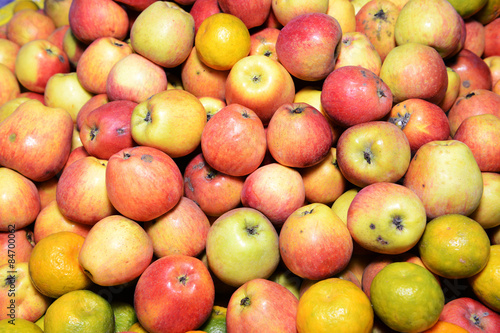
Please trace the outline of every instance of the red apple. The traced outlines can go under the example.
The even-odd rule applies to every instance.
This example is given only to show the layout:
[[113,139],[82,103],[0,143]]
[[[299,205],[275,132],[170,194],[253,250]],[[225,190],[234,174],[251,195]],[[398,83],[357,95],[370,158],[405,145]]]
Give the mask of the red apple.
[[51,18],[44,14],[43,11],[26,10],[22,10],[15,13],[9,21],[7,25],[7,38],[12,41],[21,46],[27,43],[27,42],[39,39],[45,39],[57,28]]
[[356,14],[356,31],[365,34],[374,46],[380,56],[382,62],[384,61],[387,55],[396,45],[396,41],[394,35],[394,31],[397,18],[399,14],[400,10],[394,2],[389,0],[371,0],[361,7]]
[[183,180],[181,172],[173,159],[159,149],[143,146],[138,146],[131,148],[126,148],[111,156],[106,167],[106,185],[108,196],[113,206],[122,214],[135,221],[149,221],[166,213],[178,203],[183,193]]
[[222,12],[218,4],[218,0],[196,0],[192,6],[189,12],[193,18],[195,23],[195,33],[197,32],[200,25],[203,20],[210,16]]
[[4,65],[8,68],[14,73],[15,71],[15,63],[18,52],[20,48],[20,46],[14,42],[7,39],[0,38],[0,64]]
[[225,99],[226,81],[229,71],[222,71],[213,69],[207,66],[202,62],[200,60],[197,54],[195,46],[193,47],[188,57],[181,66],[181,78],[185,90],[191,93],[197,97],[215,97],[223,100]]
[[89,91],[96,94],[101,94],[106,93],[106,83],[108,75],[114,65],[120,60],[133,52],[133,51],[130,45],[115,38],[111,37],[100,37],[90,44],[81,55],[76,68],[76,72],[79,80],[84,88]]
[[452,138],[455,134],[458,128],[465,119],[471,116],[482,114],[493,114],[500,117],[500,95],[485,89],[478,89],[472,91],[465,95],[458,98],[448,113],[448,117],[450,125],[451,134]]
[[5,232],[15,232],[16,229],[21,229],[27,226],[33,222],[40,211],[41,207],[40,198],[35,184],[29,179],[15,171],[5,167],[0,167],[0,178],[2,185],[0,192],[0,231]]
[[492,81],[491,72],[488,66],[481,57],[478,56],[473,52],[467,49],[462,49],[457,55],[447,60],[446,65],[458,73],[461,79],[461,84],[459,93],[459,97],[467,95],[470,92],[477,89],[482,89],[491,90],[492,86]]
[[334,69],[340,47],[339,45],[342,37],[342,32],[338,21],[330,15],[323,13],[311,13],[300,15],[294,18],[282,28],[276,43],[276,50],[280,61],[290,74],[302,80],[309,81],[316,81],[326,78]]
[[264,125],[267,125],[277,108],[283,104],[292,102],[295,94],[295,85],[291,76],[281,64],[263,55],[251,55],[240,60],[232,67],[226,80],[225,95],[227,104],[240,104],[254,111],[259,117]]
[[450,125],[447,116],[439,106],[421,99],[412,98],[397,104],[390,110],[388,121],[401,128],[408,139],[412,154],[413,154],[425,143],[436,140],[445,140],[449,138],[450,134]]
[[496,56],[500,56],[500,17],[499,17],[484,26],[484,36],[485,44],[483,56],[484,58],[496,55]]
[[459,297],[446,303],[441,313],[439,320],[449,322],[459,326],[471,333],[495,332],[500,326],[500,315],[493,311],[477,300],[467,297]]
[[133,147],[135,144],[131,135],[131,119],[132,113],[137,104],[131,101],[123,100],[107,102],[87,114],[80,130],[80,139],[85,149],[89,154],[98,158],[106,160],[119,151],[125,148]]
[[201,152],[195,156],[188,164],[184,172],[184,195],[188,198],[196,202],[203,212],[209,216],[217,217],[230,210],[235,208],[241,204],[241,194],[243,186],[244,177],[240,176],[231,176],[217,171],[207,164]]
[[72,150],[63,169],[63,170],[74,162],[82,158],[86,157],[91,156],[85,149],[82,145]]
[[174,333],[181,333],[198,328],[208,319],[211,313],[215,298],[215,290],[213,281],[208,270],[201,260],[193,257],[182,255],[170,255],[154,261],[143,273],[137,283],[134,294],[134,305],[139,322],[144,329],[151,333],[169,332]]
[[62,215],[57,204],[57,200],[53,200],[45,207],[39,213],[34,223],[34,228],[33,230],[35,243],[37,243],[42,239],[54,233],[62,231],[70,231],[85,237],[93,225],[90,225],[74,222]]
[[4,105],[5,103],[18,97],[20,93],[20,86],[15,74],[4,64],[0,64],[0,73],[1,77],[0,82],[0,105]]
[[63,41],[67,31],[69,29],[69,25],[64,25],[60,27],[55,29],[46,39],[57,46],[61,49],[63,49]]
[[381,119],[389,113],[392,107],[393,97],[388,85],[381,80],[379,76],[367,69],[357,66],[346,66],[337,69],[328,75],[323,84],[321,95],[321,103],[329,117],[336,124],[343,127],[349,127],[358,124]]
[[0,250],[3,252],[0,256],[0,266],[11,263],[15,263],[28,262],[33,248],[35,246],[34,233],[28,228],[17,228],[19,229],[13,228],[9,228],[9,230],[0,232]]
[[59,179],[56,192],[56,201],[61,214],[71,221],[84,224],[93,225],[105,217],[115,214],[116,211],[108,198],[106,186],[106,178],[107,160],[100,160],[93,156],[89,156],[77,160],[73,163],[65,168]]
[[145,9],[154,2],[157,0],[118,0],[115,2],[117,2],[121,3],[125,5],[129,8],[131,8],[139,12],[143,11]]
[[246,1],[242,0],[238,1],[230,0],[219,0],[218,2],[222,12],[231,14],[241,19],[247,28],[249,29],[263,25],[269,15],[271,8],[272,0],[262,0]]
[[108,75],[106,83],[106,92],[110,100],[128,100],[139,103],[144,101],[153,95],[162,91],[167,90],[167,77],[164,68],[157,65],[146,58],[136,53],[132,53],[119,60],[111,69]]
[[38,182],[35,184],[38,190],[38,192],[40,196],[41,207],[42,209],[47,206],[50,202],[56,199],[56,191],[58,179],[57,175],[47,180],[40,182]]
[[20,83],[27,89],[33,92],[39,93],[43,93],[48,80],[55,74],[60,73],[68,73],[70,69],[70,64],[66,54],[55,45],[46,40],[41,39],[34,40],[23,45],[20,49],[16,58],[15,73]]
[[279,226],[283,224],[290,214],[303,205],[305,201],[305,187],[300,173],[294,169],[282,165],[277,163],[271,163],[260,167],[249,175],[245,180],[241,195],[241,201],[244,206],[256,209],[263,213],[275,226]]
[[299,168],[309,167],[315,165],[325,158],[333,144],[332,132],[327,118],[316,109],[308,104],[304,103],[287,103],[281,105],[274,113],[267,127],[267,140],[268,148],[273,158],[279,163],[285,166]]
[[80,109],[77,115],[76,124],[76,128],[79,132],[82,127],[86,117],[90,112],[99,107],[109,102],[109,100],[107,94],[98,94],[91,97]]
[[113,37],[122,41],[127,36],[129,24],[128,17],[126,10],[113,0],[73,0],[70,7],[69,14],[69,23],[70,27],[77,39],[86,44],[90,44],[93,41],[101,37]]
[[0,165],[16,170],[26,177],[38,182],[50,179],[62,170],[67,160],[71,150],[71,144],[74,125],[70,114],[65,109],[47,107],[37,100],[32,99],[23,103],[6,119],[0,123]]
[[255,112],[239,104],[229,104],[214,115],[205,125],[201,138],[201,149],[206,162],[213,168],[218,171],[233,176],[245,176],[256,170],[263,161],[266,151],[267,146],[266,141],[266,135],[262,122]]
[[251,47],[249,55],[254,55],[259,54],[264,55],[274,60],[278,60],[276,49],[276,43],[278,36],[280,32],[280,29],[269,27],[257,31],[251,34],[250,38],[251,42]]
[[322,280],[333,276],[343,271],[349,262],[353,251],[353,241],[346,225],[326,204],[312,203],[299,208],[289,215],[281,228],[279,239],[281,257],[287,268],[300,277],[313,280]]
[[485,29],[483,25],[479,22],[473,19],[465,21],[466,33],[466,37],[464,45],[464,48],[469,50],[476,54],[477,56],[481,57],[484,51],[485,47]]
[[432,47],[417,43],[405,43],[407,44],[397,46],[388,53],[382,65],[379,77],[389,86],[393,96],[394,103],[399,103],[410,98],[420,98],[436,104],[440,103],[444,98],[448,84],[448,77],[445,63],[437,51]]
[[210,223],[207,217],[195,201],[183,196],[174,208],[165,214],[144,224],[145,229],[152,241],[155,256],[159,258],[170,255],[178,254],[196,257],[204,251],[207,237],[210,227]]
[[479,167],[482,172],[500,172],[500,147],[498,144],[498,140],[500,140],[500,119],[498,116],[491,114],[482,114],[480,115],[472,116],[465,119],[458,128],[453,138],[465,143],[470,148]]
[[284,333],[288,332],[293,333],[297,332],[296,323],[296,317],[298,306],[298,299],[286,288],[276,282],[264,279],[254,279],[247,282],[234,291],[228,303],[226,317],[226,326],[228,331],[237,333],[256,332],[262,331],[264,328],[266,332],[280,332]]

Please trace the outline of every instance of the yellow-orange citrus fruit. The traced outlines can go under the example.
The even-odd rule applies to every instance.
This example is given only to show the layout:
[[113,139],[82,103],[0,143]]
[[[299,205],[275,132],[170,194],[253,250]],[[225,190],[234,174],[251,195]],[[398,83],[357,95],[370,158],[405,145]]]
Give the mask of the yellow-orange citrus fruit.
[[229,70],[239,60],[245,57],[249,54],[251,45],[250,34],[247,28],[241,19],[233,15],[225,13],[218,13],[208,17],[201,23],[195,38],[195,45],[199,59],[206,65],[211,68],[218,70]]
[[299,333],[304,333],[308,332],[312,333],[351,332],[372,332],[374,316],[372,307],[368,298],[363,291],[352,282],[338,278],[329,278],[324,280],[321,280],[309,287],[304,293],[299,300],[297,315],[297,328]]

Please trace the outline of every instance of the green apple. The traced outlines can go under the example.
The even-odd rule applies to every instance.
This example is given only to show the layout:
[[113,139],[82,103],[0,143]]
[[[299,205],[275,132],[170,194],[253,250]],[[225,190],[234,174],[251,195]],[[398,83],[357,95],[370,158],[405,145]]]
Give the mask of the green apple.
[[424,231],[427,220],[425,208],[419,197],[408,188],[398,184],[384,182],[380,182],[367,186],[359,191],[353,200],[348,210],[347,221],[347,226],[354,240],[364,248],[374,252],[385,254],[400,254],[409,250],[417,243]]
[[210,269],[221,281],[231,286],[238,287],[253,279],[260,278],[268,278],[276,269],[280,259],[278,233],[267,217],[255,209],[247,207],[233,209],[225,213],[215,220],[210,229],[207,237],[206,252]]

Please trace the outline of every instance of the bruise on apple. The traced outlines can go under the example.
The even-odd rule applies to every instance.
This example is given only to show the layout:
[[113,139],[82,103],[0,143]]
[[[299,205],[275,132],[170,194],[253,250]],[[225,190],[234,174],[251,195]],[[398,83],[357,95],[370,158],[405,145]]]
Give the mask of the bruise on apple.
[[154,159],[152,155],[148,154],[145,154],[141,155],[141,160],[147,163],[152,163]]

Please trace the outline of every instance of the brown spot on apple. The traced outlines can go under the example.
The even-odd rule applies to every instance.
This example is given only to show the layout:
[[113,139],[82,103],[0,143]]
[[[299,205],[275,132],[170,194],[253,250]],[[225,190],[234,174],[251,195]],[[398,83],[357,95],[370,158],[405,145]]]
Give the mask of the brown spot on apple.
[[470,86],[470,82],[469,80],[465,80],[462,82],[462,86],[466,88],[469,88]]
[[152,155],[147,154],[143,154],[141,157],[141,160],[147,163],[152,163],[153,159],[154,159]]
[[388,243],[389,242],[385,240],[382,238],[383,237],[379,235],[376,240],[379,243],[383,245],[387,245]]
[[370,229],[374,230],[376,227],[372,222],[369,227],[370,227]]

